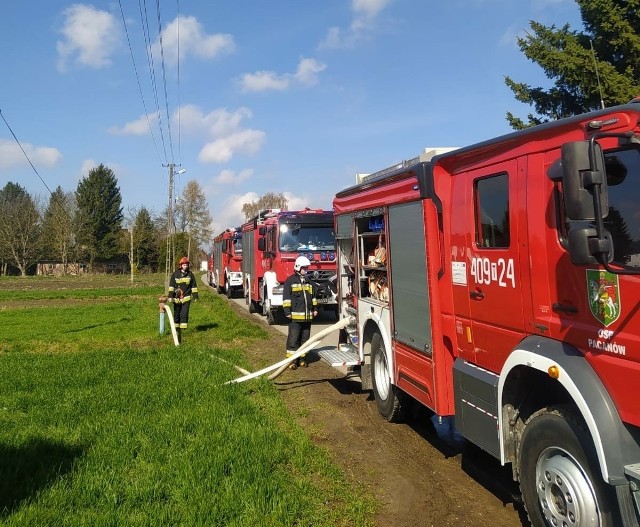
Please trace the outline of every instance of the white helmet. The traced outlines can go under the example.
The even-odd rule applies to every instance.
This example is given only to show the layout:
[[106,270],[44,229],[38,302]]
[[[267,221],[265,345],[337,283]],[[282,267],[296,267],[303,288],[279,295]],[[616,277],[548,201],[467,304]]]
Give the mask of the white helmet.
[[309,267],[311,264],[310,260],[307,257],[303,256],[298,256],[295,261],[294,266],[294,271],[299,272],[302,267]]

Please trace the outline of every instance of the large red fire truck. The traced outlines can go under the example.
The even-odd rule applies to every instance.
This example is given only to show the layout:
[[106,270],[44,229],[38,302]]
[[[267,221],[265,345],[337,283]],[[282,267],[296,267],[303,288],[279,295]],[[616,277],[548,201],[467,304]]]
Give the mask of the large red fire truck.
[[293,266],[296,258],[300,255],[308,257],[311,263],[308,274],[309,278],[318,285],[318,301],[320,306],[337,314],[336,288],[335,284],[336,270],[335,240],[333,230],[333,212],[320,209],[307,209],[296,211],[282,211],[278,209],[265,209],[242,226],[243,262],[245,296],[250,313],[259,312],[266,316],[269,324],[276,324],[282,317],[283,284],[287,277],[293,273]]
[[334,202],[341,316],[355,321],[342,335],[333,363],[359,365],[363,388],[372,388],[380,413],[389,421],[400,419],[409,402],[418,401],[439,416],[455,416],[455,424],[461,435],[512,468],[514,480],[519,481],[525,506],[534,526],[637,526],[640,501],[640,404],[634,390],[640,382],[640,105],[639,99],[625,105],[552,122],[437,155],[418,157],[362,178],[361,182],[336,194]]
[[226,294],[228,298],[232,298],[235,292],[241,293],[243,289],[242,256],[242,233],[240,228],[228,228],[214,238],[213,247],[213,252],[209,261],[209,285],[216,287],[218,292]]

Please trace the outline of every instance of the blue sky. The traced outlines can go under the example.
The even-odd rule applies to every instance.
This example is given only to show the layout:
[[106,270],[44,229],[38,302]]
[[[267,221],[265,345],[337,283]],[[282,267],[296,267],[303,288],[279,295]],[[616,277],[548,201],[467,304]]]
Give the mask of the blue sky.
[[[4,122],[0,120],[0,188],[10,181],[20,184],[33,195],[48,199],[47,187],[72,191],[93,166],[103,163],[115,171],[126,212],[143,206],[158,215],[168,207],[169,162],[187,171],[175,177],[175,194],[179,196],[188,180],[196,179],[206,194],[216,232],[242,222],[241,205],[267,192],[285,192],[292,208],[330,208],[334,193],[355,183],[355,174],[372,172],[419,154],[426,147],[464,146],[510,132],[504,116],[508,110],[522,117],[531,109],[516,102],[504,82],[504,75],[537,86],[550,86],[542,71],[523,56],[515,44],[516,35],[523,35],[530,20],[582,29],[577,4],[572,0],[157,0],[130,0],[72,3],[59,0],[27,0],[2,3],[0,110],[44,181],[35,174]],[[162,29],[162,43],[159,47],[159,25]]]

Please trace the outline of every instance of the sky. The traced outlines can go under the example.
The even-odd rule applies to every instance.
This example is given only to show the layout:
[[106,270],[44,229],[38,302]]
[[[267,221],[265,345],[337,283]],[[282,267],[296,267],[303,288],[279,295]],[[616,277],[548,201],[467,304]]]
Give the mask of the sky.
[[102,163],[114,171],[122,195],[125,218],[142,207],[160,216],[168,207],[170,165],[174,165],[174,196],[180,196],[187,182],[195,179],[205,193],[215,233],[243,223],[242,205],[270,192],[286,194],[290,211],[306,207],[330,209],[334,194],[354,184],[356,173],[371,173],[420,154],[425,148],[465,146],[511,132],[505,117],[507,111],[524,118],[532,108],[517,102],[503,81],[505,76],[533,86],[550,87],[551,81],[517,49],[516,36],[524,36],[531,20],[582,30],[578,7],[574,0],[125,0],[76,3],[59,0],[16,0],[2,2],[0,113],[0,188],[13,181],[47,202],[50,190],[74,191],[91,169]]

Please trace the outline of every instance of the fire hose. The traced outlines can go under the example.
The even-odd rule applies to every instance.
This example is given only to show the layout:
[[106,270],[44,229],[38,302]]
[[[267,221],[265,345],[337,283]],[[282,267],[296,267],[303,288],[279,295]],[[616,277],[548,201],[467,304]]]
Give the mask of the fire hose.
[[241,383],[251,379],[259,377],[267,373],[274,371],[274,373],[267,378],[273,380],[285,371],[290,363],[302,356],[318,344],[325,337],[330,334],[347,326],[355,323],[354,317],[347,317],[317,333],[304,344],[292,355],[272,365],[250,374],[226,382],[225,384]]
[[164,333],[164,319],[165,311],[169,322],[175,346],[179,346],[179,342],[176,329],[172,311],[167,303],[167,297],[164,296],[159,298],[159,307],[161,314],[160,324],[161,326],[161,333]]

